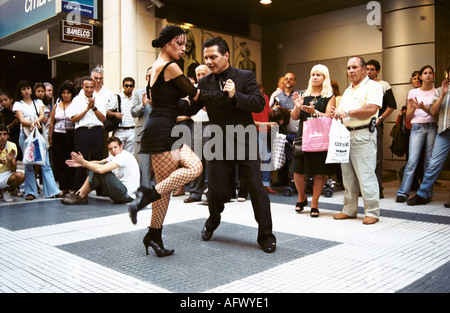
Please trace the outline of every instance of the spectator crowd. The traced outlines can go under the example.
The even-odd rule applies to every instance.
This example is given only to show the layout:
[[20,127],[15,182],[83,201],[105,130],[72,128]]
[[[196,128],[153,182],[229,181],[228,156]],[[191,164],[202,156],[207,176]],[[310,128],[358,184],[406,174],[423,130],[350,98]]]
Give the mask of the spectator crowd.
[[[93,190],[117,203],[132,202],[139,185],[150,188],[155,181],[150,154],[139,154],[142,134],[152,109],[151,88],[136,90],[135,78],[123,77],[121,93],[115,94],[103,84],[103,69],[99,67],[92,70],[90,77],[82,78],[80,87],[71,81],[65,81],[56,89],[49,83],[34,83],[24,80],[18,82],[15,95],[0,91],[0,187],[3,200],[10,203],[18,196],[32,202],[40,193],[45,198],[61,198],[64,205],[87,204],[87,195]],[[379,199],[383,197],[383,145],[384,121],[398,108],[390,84],[378,78],[381,68],[379,61],[355,57],[348,60],[347,73],[351,83],[342,96],[330,72],[322,64],[311,69],[309,85],[297,90],[295,74],[287,73],[280,78],[275,91],[268,97],[259,86],[267,104],[262,112],[253,114],[258,136],[259,154],[262,164],[271,163],[271,133],[275,128],[286,136],[286,164],[275,172],[262,167],[261,176],[266,192],[270,194],[277,193],[271,187],[286,186],[293,182],[298,192],[295,211],[300,214],[308,203],[304,190],[309,178],[314,180],[310,217],[319,217],[319,197],[327,180],[333,178],[345,190],[344,209],[334,219],[355,218],[354,202],[360,193],[365,200],[367,224],[376,223],[379,217]],[[412,205],[423,205],[433,200],[433,188],[447,158],[450,147],[450,102],[448,77],[435,89],[435,73],[433,67],[427,65],[412,74],[411,87],[397,120],[405,137],[406,162],[401,174],[402,182],[396,196],[396,202]],[[306,120],[319,117],[341,119],[351,134],[351,158],[348,164],[325,164],[326,153],[305,152],[302,156],[293,156],[289,148],[297,137],[302,135],[302,125]],[[191,131],[188,143],[193,149],[197,144],[202,150],[210,138],[208,112],[204,109],[193,116],[180,116],[176,123],[188,126]],[[17,163],[23,159],[27,138],[37,129],[47,142],[45,163],[41,165],[24,164],[24,173],[17,170]],[[205,158],[201,158],[203,165],[203,174],[189,184],[190,194],[185,203],[202,201],[202,195],[208,188],[208,176]],[[248,196],[246,184],[236,167],[235,179],[227,183],[236,191],[228,196],[245,202]],[[190,77],[194,84],[209,73],[208,67],[200,64],[195,70],[196,77]],[[116,127],[112,130],[105,129],[105,124],[116,119]],[[173,192],[172,196],[183,196],[186,191],[182,188]],[[373,117],[375,130],[369,132],[369,125]],[[150,67],[145,73],[146,82],[150,79]],[[355,99],[359,99],[356,107],[350,103]],[[418,192],[411,197],[412,190]]]

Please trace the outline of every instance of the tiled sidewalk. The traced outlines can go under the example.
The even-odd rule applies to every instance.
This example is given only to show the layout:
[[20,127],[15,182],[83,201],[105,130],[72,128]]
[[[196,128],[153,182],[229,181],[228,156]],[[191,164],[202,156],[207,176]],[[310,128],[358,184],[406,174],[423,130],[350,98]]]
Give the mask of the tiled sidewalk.
[[61,205],[58,200],[36,200],[29,203],[17,198],[14,204],[0,203],[0,292],[9,293],[143,293],[177,293],[182,292],[205,293],[348,293],[439,292],[446,293],[450,291],[450,209],[444,208],[443,203],[449,200],[450,181],[435,189],[436,195],[433,202],[425,206],[410,207],[405,204],[395,203],[395,192],[400,185],[395,181],[385,184],[385,199],[381,199],[382,217],[379,223],[368,226],[362,224],[363,213],[355,220],[335,221],[332,216],[342,208],[343,192],[335,192],[332,198],[321,197],[321,216],[316,219],[309,218],[309,206],[302,215],[294,212],[296,196],[286,197],[280,194],[271,197],[274,231],[278,239],[277,250],[274,254],[264,254],[256,243],[256,226],[250,201],[239,203],[234,201],[226,205],[221,224],[210,242],[203,242],[200,237],[200,230],[208,214],[208,208],[198,203],[183,204],[184,197],[172,198],[163,233],[166,247],[175,248],[175,254],[167,258],[157,258],[152,251],[146,256],[142,240],[150,219],[151,209],[140,212],[137,226],[133,226],[129,221],[126,205],[114,205],[108,201],[91,198],[88,207],[69,207]]

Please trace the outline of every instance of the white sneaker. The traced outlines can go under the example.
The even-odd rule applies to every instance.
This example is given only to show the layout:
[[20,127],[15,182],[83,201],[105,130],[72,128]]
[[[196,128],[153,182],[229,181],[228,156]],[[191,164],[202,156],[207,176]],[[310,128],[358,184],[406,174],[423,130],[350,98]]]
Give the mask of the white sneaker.
[[14,200],[12,196],[9,191],[3,190],[5,191],[2,191],[3,200],[6,202],[14,202]]

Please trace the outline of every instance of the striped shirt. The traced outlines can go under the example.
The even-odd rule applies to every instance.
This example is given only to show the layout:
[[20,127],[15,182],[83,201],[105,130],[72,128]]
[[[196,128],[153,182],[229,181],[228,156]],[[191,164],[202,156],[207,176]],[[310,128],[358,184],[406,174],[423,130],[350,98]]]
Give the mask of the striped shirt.
[[134,118],[131,114],[131,110],[133,106],[133,103],[135,95],[134,92],[131,97],[127,97],[123,92],[119,95],[112,96],[107,105],[107,110],[115,111],[118,107],[118,96],[122,97],[121,98],[121,111],[124,115],[123,116],[122,121],[119,127],[131,127],[135,126],[135,123]]
[[[441,104],[439,114],[438,128],[438,132],[441,133],[446,130],[450,128],[450,90],[444,98]],[[441,88],[437,88],[433,101],[433,106],[441,94]]]

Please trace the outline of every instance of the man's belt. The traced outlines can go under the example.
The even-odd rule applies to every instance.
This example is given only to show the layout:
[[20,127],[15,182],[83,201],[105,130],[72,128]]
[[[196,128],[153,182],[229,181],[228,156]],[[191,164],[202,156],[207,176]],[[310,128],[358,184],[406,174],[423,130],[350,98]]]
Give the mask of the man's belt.
[[369,125],[360,126],[356,127],[347,127],[348,130],[351,131],[365,129],[370,127],[370,123]]
[[135,129],[135,126],[131,126],[129,127],[118,127],[118,129],[125,129],[123,130]]
[[359,126],[355,127],[347,127],[348,130],[351,131],[359,130],[369,128],[370,133],[371,132],[374,132],[375,130],[377,119],[374,117],[373,117],[368,125]]
[[102,126],[83,126],[76,128],[79,129],[86,129],[90,130],[91,129],[102,128]]

